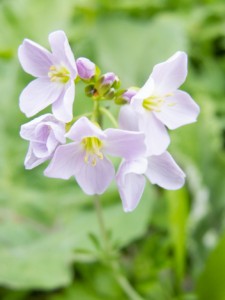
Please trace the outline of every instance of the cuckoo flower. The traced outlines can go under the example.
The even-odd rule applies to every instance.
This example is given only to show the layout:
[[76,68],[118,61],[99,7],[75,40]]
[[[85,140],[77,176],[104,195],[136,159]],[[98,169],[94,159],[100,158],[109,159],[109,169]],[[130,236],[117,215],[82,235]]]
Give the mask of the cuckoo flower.
[[28,39],[24,40],[18,51],[19,60],[24,70],[28,73],[37,78],[30,83],[23,91],[20,96],[20,107],[27,117],[31,117],[45,108],[52,103],[52,111],[56,118],[64,122],[70,122],[73,116],[72,109],[75,93],[75,89],[74,80],[77,75],[77,69],[74,57],[65,34],[63,31],[55,31],[49,35],[49,41],[52,52],[50,52],[36,43]]
[[61,144],[65,143],[65,126],[62,122],[57,120],[52,114],[45,114],[21,126],[20,136],[26,140],[30,141],[28,152],[25,159],[25,165],[26,169],[31,169],[39,165],[43,162],[51,158],[56,148]]
[[146,181],[146,176],[152,184],[156,184],[166,189],[171,190],[175,190],[180,188],[183,186],[185,179],[185,175],[168,152],[164,152],[164,153],[158,156],[150,156],[146,158],[139,158],[135,160],[123,161],[120,166],[117,174],[116,179],[119,191],[122,201],[124,211],[129,212],[135,209],[139,202],[143,193],[145,187]]
[[102,194],[107,188],[114,177],[115,172],[114,167],[110,160],[105,156],[108,154],[114,156],[122,157],[126,159],[131,160],[144,154],[145,150],[144,137],[143,133],[125,131],[118,129],[107,129],[103,131],[96,125],[90,121],[85,117],[81,117],[78,121],[77,120],[65,136],[74,141],[68,144],[59,146],[56,150],[52,160],[44,173],[46,176],[55,178],[68,179],[72,176],[74,176],[78,183],[86,194],[90,195],[95,194]]
[[164,152],[168,147],[170,140],[165,125],[170,129],[174,129],[180,126],[190,123],[195,122],[199,112],[199,107],[187,93],[178,89],[180,85],[184,82],[187,74],[187,55],[183,52],[177,52],[165,62],[156,65],[153,69],[153,71],[145,84],[132,98],[130,104],[135,113],[132,113],[130,108],[125,108],[122,116],[126,118],[121,121],[125,127],[127,117],[124,111],[127,109],[128,113],[132,116],[136,115],[138,122],[138,129],[144,132],[146,137],[147,153],[150,155],[158,155]]

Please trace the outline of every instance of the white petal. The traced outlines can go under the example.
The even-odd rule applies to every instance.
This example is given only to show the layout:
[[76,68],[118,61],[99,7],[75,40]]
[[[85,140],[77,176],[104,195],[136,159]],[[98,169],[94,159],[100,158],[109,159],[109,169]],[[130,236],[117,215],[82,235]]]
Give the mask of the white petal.
[[41,46],[34,42],[28,39],[25,39],[18,49],[18,54],[19,60],[24,70],[28,73],[36,77],[42,77],[46,76],[47,77],[50,66],[53,65],[53,58],[51,53]]
[[49,79],[43,78],[38,78],[30,83],[22,92],[20,96],[20,108],[22,112],[26,114],[27,117],[30,117],[34,115],[39,112],[58,99],[63,90],[64,86],[58,83],[54,83],[49,81]]
[[166,61],[158,64],[154,67],[151,76],[153,79],[155,84],[155,88],[154,93],[159,96],[168,93],[175,91],[185,80],[187,75],[187,56],[185,52],[178,51],[171,57]]
[[145,137],[144,134],[140,132],[128,131],[117,129],[112,129],[110,128],[104,131],[107,137],[106,140],[104,144],[104,151],[108,153],[109,155],[121,157],[128,159],[131,159],[139,157],[144,155],[146,151],[145,140],[144,141]]
[[35,156],[39,158],[45,158],[50,156],[52,154],[50,153],[49,153],[45,143],[43,143],[31,142],[32,146],[32,149]]
[[81,160],[83,156],[82,150],[79,143],[74,142],[66,145],[62,145],[57,148],[51,161],[48,167],[45,169],[44,174],[45,176],[49,177],[65,179],[68,179],[75,174],[78,164],[79,160]]
[[75,177],[78,183],[84,192],[89,195],[98,194],[103,194],[113,179],[115,174],[115,172],[114,168],[112,164],[109,160],[104,157],[102,160],[98,158],[96,165],[94,166],[93,167],[91,163],[85,163],[84,159],[80,160],[79,160],[76,171]]
[[139,120],[139,127],[140,131],[144,132],[145,136],[145,141],[147,148],[147,155],[158,155],[164,152],[167,148],[170,142],[170,139],[167,131],[165,127],[153,114],[153,113],[146,111],[144,114],[140,115]]
[[146,172],[147,166],[147,160],[143,159],[132,161],[125,161],[121,164],[116,177],[118,188],[122,202],[124,211],[127,212],[133,211],[137,206],[140,200],[144,190],[145,184],[145,177],[142,175]]
[[184,173],[176,163],[172,157],[168,152],[166,152],[161,155],[157,156],[150,156],[148,159],[148,168],[146,172],[146,175],[151,182],[169,190],[175,190],[180,188],[184,185],[185,179],[185,175]]
[[130,104],[126,104],[121,107],[119,114],[119,126],[121,129],[133,131],[138,131],[138,127],[137,114]]
[[73,105],[75,94],[75,86],[73,81],[68,81],[70,82],[66,84],[65,88],[65,92],[58,100],[54,102],[52,107],[52,111],[55,117],[59,120],[66,123],[71,121],[73,117]]
[[143,100],[149,97],[153,94],[155,86],[154,81],[150,76],[144,85],[136,94],[133,98],[132,98],[130,103],[133,109],[137,112],[141,114],[144,113],[145,109],[143,106]]
[[149,77],[143,86],[138,91],[133,97],[131,101],[134,99],[143,99],[147,98],[152,95],[153,92],[155,88],[155,84],[153,79],[150,74],[150,76]]
[[84,138],[87,137],[97,137],[101,140],[106,138],[106,136],[100,128],[96,125],[90,121],[86,117],[82,117],[76,121],[65,136],[75,141],[80,141]]
[[185,92],[178,90],[170,97],[166,98],[165,99],[165,103],[160,112],[154,112],[154,113],[159,120],[163,123],[170,129],[175,129],[183,125],[195,122],[200,111],[199,107],[194,101],[191,97],[190,95]]
[[40,116],[29,122],[24,124],[21,126],[20,135],[23,139],[30,140],[35,140],[35,129],[38,124],[44,121],[50,119],[48,118],[52,116],[51,114],[47,114]]
[[26,169],[32,169],[49,159],[50,157],[39,158],[35,156],[34,152],[33,151],[32,146],[30,143],[28,150],[28,151],[25,158],[24,164]]
[[49,36],[49,42],[51,46],[52,51],[55,58],[56,62],[60,63],[64,63],[69,67],[71,75],[71,78],[74,79],[77,75],[77,69],[74,56],[72,51],[68,42],[68,40],[64,32],[60,30],[58,31],[52,32]]

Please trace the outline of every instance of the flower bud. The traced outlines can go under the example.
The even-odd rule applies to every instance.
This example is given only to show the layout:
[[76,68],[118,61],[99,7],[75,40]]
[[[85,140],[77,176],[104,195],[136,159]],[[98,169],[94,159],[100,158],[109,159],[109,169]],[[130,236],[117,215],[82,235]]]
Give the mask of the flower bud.
[[79,77],[85,80],[87,80],[94,76],[96,73],[96,67],[94,63],[88,59],[84,57],[81,57],[76,60],[76,63]]
[[121,105],[128,103],[130,103],[131,100],[133,96],[137,93],[138,89],[139,88],[133,87],[131,87],[126,90],[122,90],[118,92],[116,98],[114,100],[116,104]]
[[129,103],[130,103],[131,100],[133,96],[137,93],[137,89],[131,88],[127,89],[121,96],[121,98]]
[[117,76],[113,73],[112,72],[108,72],[108,73],[103,74],[98,81],[96,85],[96,87],[100,94],[104,96],[105,95],[109,92],[111,88],[117,89],[119,87],[120,83],[118,76]]

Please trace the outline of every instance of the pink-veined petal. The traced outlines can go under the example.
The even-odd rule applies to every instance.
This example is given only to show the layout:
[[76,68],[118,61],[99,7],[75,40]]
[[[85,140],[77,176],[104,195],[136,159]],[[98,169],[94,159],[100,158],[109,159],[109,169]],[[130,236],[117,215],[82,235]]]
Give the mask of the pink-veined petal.
[[118,187],[119,192],[122,202],[124,211],[129,212],[133,211],[137,206],[140,200],[144,190],[146,180],[143,175],[146,171],[147,167],[147,160],[143,159],[131,161],[126,161],[122,162],[119,168],[118,172],[116,176],[116,180]]
[[119,126],[121,129],[133,131],[137,131],[139,130],[138,127],[137,114],[130,104],[126,104],[121,107],[119,114]]
[[157,95],[163,95],[174,91],[185,81],[187,74],[187,56],[185,52],[178,51],[166,61],[158,64],[154,67],[151,76],[153,78],[155,85],[154,94]]
[[104,151],[108,153],[109,155],[121,157],[128,159],[133,159],[138,157],[144,155],[146,150],[145,141],[145,137],[143,133],[131,131],[127,131],[118,129],[112,129],[110,128],[104,131],[107,137],[107,138],[104,144]]
[[30,117],[34,115],[39,112],[58,99],[63,90],[64,86],[62,84],[50,82],[48,78],[38,78],[31,82],[22,92],[20,96],[20,108],[22,112],[26,114],[27,117]]
[[150,156],[148,159],[148,168],[146,172],[146,175],[151,182],[151,183],[156,184],[166,189],[171,190],[175,190],[180,188],[184,185],[185,179],[185,175],[184,173],[174,160],[171,155],[167,152],[164,153],[158,156]]
[[173,93],[173,96],[165,98],[165,103],[162,108],[160,112],[154,112],[154,113],[159,120],[163,123],[170,129],[175,129],[183,125],[195,122],[200,111],[199,107],[194,101],[189,94],[183,91],[177,90],[177,91]]
[[170,142],[170,139],[167,131],[164,125],[150,112],[146,111],[143,115],[140,115],[139,120],[139,127],[140,131],[144,132],[145,136],[145,141],[147,148],[147,155],[158,155],[164,152],[167,148]]
[[54,131],[51,131],[49,134],[49,135],[46,142],[46,148],[47,148],[49,153],[53,153],[53,152],[56,148],[59,143],[59,140],[56,139]]
[[30,143],[28,150],[28,151],[25,158],[24,165],[26,169],[32,169],[41,164],[50,158],[51,157],[37,158],[33,152],[32,146]]
[[33,152],[36,157],[40,158],[44,158],[51,155],[52,154],[50,151],[50,154],[47,148],[45,143],[43,143],[31,142]]
[[52,122],[46,122],[46,126],[47,124],[51,129],[51,134],[55,136],[53,137],[62,144],[66,142],[65,133],[65,124],[60,122],[59,120],[58,123]]
[[52,54],[47,50],[38,44],[28,39],[25,39],[18,49],[18,54],[19,60],[25,72],[26,72],[36,77],[47,77],[50,66],[53,64],[52,58]]
[[70,177],[75,175],[76,169],[77,167],[78,169],[78,163],[82,158],[84,155],[81,148],[79,143],[74,142],[69,144],[59,146],[56,150],[52,159],[48,167],[45,169],[44,174],[45,176],[54,178],[69,179]]
[[73,117],[73,105],[75,94],[75,86],[73,81],[69,81],[65,87],[65,91],[58,99],[58,100],[53,103],[52,107],[52,111],[55,117],[59,120],[66,123],[71,121]]
[[83,138],[88,137],[97,137],[101,140],[106,138],[106,136],[102,130],[88,119],[89,118],[83,117],[82,117],[76,121],[65,136],[73,140],[77,141],[81,141]]
[[55,62],[60,64],[61,63],[66,63],[70,70],[72,80],[73,78],[74,80],[77,75],[77,69],[74,56],[70,46],[67,38],[64,32],[60,30],[53,32],[49,35],[49,41],[53,54],[55,58]]
[[35,129],[37,125],[41,122],[50,119],[48,118],[52,116],[51,114],[47,114],[40,116],[29,122],[24,124],[21,126],[20,135],[23,139],[28,140],[35,140]]
[[94,166],[90,163],[85,163],[84,158],[78,161],[75,177],[78,183],[84,192],[89,195],[99,194],[103,194],[106,190],[110,184],[114,177],[115,173],[115,171],[113,165],[108,159],[104,157],[102,160],[98,159],[95,166]]

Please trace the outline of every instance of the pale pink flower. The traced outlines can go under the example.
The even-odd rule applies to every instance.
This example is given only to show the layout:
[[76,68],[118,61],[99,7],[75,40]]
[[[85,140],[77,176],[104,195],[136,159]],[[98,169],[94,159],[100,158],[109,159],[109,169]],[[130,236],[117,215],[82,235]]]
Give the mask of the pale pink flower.
[[107,155],[121,157],[130,160],[134,159],[145,154],[144,136],[142,133],[125,131],[118,129],[107,129],[103,131],[96,125],[90,121],[85,117],[81,117],[78,121],[77,120],[65,136],[74,141],[65,145],[59,146],[56,150],[52,160],[44,173],[46,176],[55,178],[68,179],[72,176],[74,176],[78,183],[86,194],[90,195],[95,194],[102,194],[107,188],[114,177],[115,173],[114,167],[112,163],[107,157]]
[[185,181],[185,175],[168,152],[164,152],[163,154],[156,156],[156,155],[145,158],[140,158],[133,160],[124,160],[121,164],[118,171],[116,178],[118,188],[122,202],[124,211],[127,212],[133,211],[137,206],[140,200],[144,190],[146,182],[146,177],[152,184],[156,184],[161,187],[165,189],[171,190],[175,190],[181,188]]
[[75,89],[74,80],[77,75],[77,70],[74,57],[65,34],[63,31],[55,31],[49,35],[49,41],[52,52],[50,52],[36,43],[28,39],[25,39],[18,49],[18,54],[21,65],[26,72],[37,78],[30,83],[23,91],[20,96],[20,109],[25,113],[27,117],[31,117],[51,104],[52,104],[52,111],[56,118],[64,122],[70,122],[73,116],[73,105],[75,94]]
[[21,126],[20,134],[22,138],[30,142],[28,151],[25,160],[24,164],[26,169],[31,169],[39,165],[45,161],[51,158],[56,148],[61,144],[66,143],[65,134],[65,125],[63,122],[59,121],[51,114],[45,114]]
[[164,152],[167,148],[170,142],[170,139],[165,125],[170,129],[174,129],[189,123],[195,122],[199,112],[199,107],[193,100],[190,95],[185,92],[177,89],[184,82],[187,75],[187,55],[183,52],[177,52],[165,62],[156,65],[153,69],[153,71],[145,84],[133,97],[130,103],[130,107],[127,105],[123,107],[119,118],[123,128],[131,130],[139,130],[145,133],[147,150],[148,155],[158,155]]

